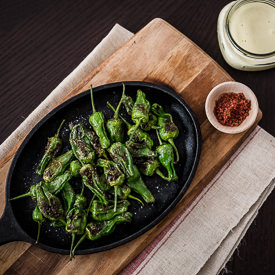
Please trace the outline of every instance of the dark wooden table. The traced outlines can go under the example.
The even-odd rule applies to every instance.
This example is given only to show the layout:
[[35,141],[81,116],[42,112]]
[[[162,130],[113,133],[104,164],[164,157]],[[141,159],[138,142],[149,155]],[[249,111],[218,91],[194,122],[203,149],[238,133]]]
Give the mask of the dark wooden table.
[[[57,1],[47,0],[12,0],[0,2],[0,34],[1,40],[0,49],[0,143],[2,143],[30,113],[91,51],[109,31],[115,23],[119,23],[131,31],[136,32],[154,18],[158,17],[162,18],[170,23],[195,42],[237,80],[249,86],[257,95],[260,107],[263,112],[263,118],[260,124],[264,129],[275,136],[275,69],[259,72],[244,72],[233,69],[225,63],[219,50],[216,31],[217,18],[220,11],[228,2],[224,0],[198,1],[162,1],[158,0],[128,1],[100,1],[76,0],[72,1],[64,0]],[[234,274],[275,274],[275,264],[274,260],[275,250],[275,192],[273,192],[264,204],[255,220],[229,262],[225,268]]]

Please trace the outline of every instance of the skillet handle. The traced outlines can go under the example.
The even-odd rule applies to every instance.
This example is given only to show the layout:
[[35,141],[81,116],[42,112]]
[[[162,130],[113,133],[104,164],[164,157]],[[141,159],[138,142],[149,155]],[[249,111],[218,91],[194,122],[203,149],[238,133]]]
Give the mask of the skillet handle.
[[22,230],[20,228],[16,222],[11,210],[11,207],[7,204],[5,208],[4,212],[0,220],[0,245],[2,245],[6,243],[14,241],[25,240],[26,242],[26,236]]

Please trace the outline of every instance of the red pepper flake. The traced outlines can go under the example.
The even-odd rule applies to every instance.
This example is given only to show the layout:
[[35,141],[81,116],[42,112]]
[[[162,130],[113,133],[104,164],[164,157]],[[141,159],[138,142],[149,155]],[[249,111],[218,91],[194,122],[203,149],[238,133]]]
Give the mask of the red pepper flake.
[[249,114],[249,110],[251,109],[251,101],[246,99],[243,93],[225,93],[221,95],[221,97],[216,101],[216,105],[214,109],[214,113],[217,119],[222,125],[229,126],[239,126],[245,119]]

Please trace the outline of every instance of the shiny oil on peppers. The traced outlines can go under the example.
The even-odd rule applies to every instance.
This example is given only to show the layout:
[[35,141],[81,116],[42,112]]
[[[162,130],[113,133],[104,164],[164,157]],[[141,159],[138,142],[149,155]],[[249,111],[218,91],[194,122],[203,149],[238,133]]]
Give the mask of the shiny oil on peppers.
[[62,145],[62,141],[60,137],[59,136],[60,131],[65,121],[66,120],[63,120],[60,125],[55,136],[49,138],[48,141],[47,145],[45,149],[45,152],[37,168],[36,169],[36,173],[40,175],[42,175],[46,167],[51,160],[56,157],[57,153],[61,150]]
[[58,197],[52,194],[45,188],[43,188],[42,183],[40,183],[36,185],[36,187],[37,205],[44,217],[52,221],[62,219],[64,214],[64,211],[61,202]]
[[179,160],[179,154],[177,148],[174,143],[174,139],[178,137],[179,133],[179,129],[178,128],[173,121],[172,115],[168,113],[164,112],[163,107],[160,105],[156,103],[155,102],[152,106],[152,112],[158,116],[158,127],[160,138],[165,141],[168,141],[173,147],[175,151],[176,155],[176,162],[180,161]]
[[70,184],[69,182],[66,182],[62,190],[61,189],[61,194],[63,199],[65,211],[66,212],[65,215],[67,215],[67,214],[71,209],[72,208],[75,201],[75,194],[74,190]]
[[82,165],[90,163],[92,164],[94,160],[96,155],[88,137],[86,136],[86,132],[84,126],[81,124],[77,124],[71,129],[69,141],[73,152],[75,156],[80,162]]
[[73,207],[68,213],[66,217],[66,226],[65,228],[67,232],[72,234],[71,248],[70,251],[70,259],[72,258],[73,254],[72,255],[73,246],[75,238],[75,235],[82,235],[85,231],[85,230],[87,223],[87,217],[88,213],[86,209],[85,210],[87,203],[87,199],[81,194],[77,195],[76,196],[75,202],[73,206]]
[[121,214],[127,211],[129,206],[130,206],[130,202],[126,200],[122,200],[117,203],[117,208],[115,213],[114,208],[114,206],[112,205],[105,206],[97,200],[94,200],[91,207],[90,211],[92,214],[93,219],[96,221],[103,221],[112,219],[113,217]]
[[91,100],[92,108],[93,112],[89,119],[89,121],[93,128],[99,138],[101,146],[105,149],[109,147],[110,145],[110,141],[108,137],[105,129],[104,120],[104,116],[102,112],[96,112],[93,96],[93,92],[92,87],[91,85]]
[[156,151],[158,155],[158,158],[163,167],[166,168],[168,174],[167,177],[162,174],[162,173],[158,168],[156,172],[156,173],[164,179],[170,181],[175,181],[178,179],[174,166],[174,153],[172,145],[168,143],[169,144],[163,144],[159,136],[158,131],[157,132],[156,130],[160,145],[157,147]]
[[43,176],[44,181],[47,182],[53,181],[56,177],[62,174],[70,163],[74,156],[74,154],[72,150],[71,150],[54,159],[49,163],[47,167],[44,171]]
[[127,179],[127,184],[131,189],[142,197],[146,203],[153,203],[155,202],[155,198],[154,197],[147,187],[143,181],[139,171],[137,167],[134,164],[134,175],[131,177]]
[[123,83],[123,90],[122,95],[114,114],[114,117],[108,120],[106,126],[108,132],[110,137],[111,143],[118,142],[123,142],[124,136],[123,126],[123,122],[119,117],[119,112],[125,93],[125,86]]
[[91,165],[89,164],[87,164],[83,166],[80,171],[80,174],[82,178],[82,182],[98,199],[105,205],[109,204],[108,203],[108,200],[103,190],[101,190],[100,185],[99,183],[100,179],[95,168]]
[[150,103],[146,98],[146,96],[144,92],[143,92],[139,89],[137,92],[137,97],[135,102],[133,108],[131,116],[132,120],[135,124],[130,137],[130,141],[132,139],[134,134],[138,128],[141,124],[145,124],[149,121],[149,117],[150,107],[151,109]]
[[80,162],[78,160],[74,160],[70,162],[70,170],[71,174],[73,177],[77,177],[80,176],[80,170],[82,166]]
[[113,143],[109,149],[110,156],[111,156],[113,160],[117,163],[120,168],[124,173],[127,177],[133,176],[134,174],[133,165],[133,161],[132,156],[128,149],[125,145],[120,142],[115,142],[117,143]]

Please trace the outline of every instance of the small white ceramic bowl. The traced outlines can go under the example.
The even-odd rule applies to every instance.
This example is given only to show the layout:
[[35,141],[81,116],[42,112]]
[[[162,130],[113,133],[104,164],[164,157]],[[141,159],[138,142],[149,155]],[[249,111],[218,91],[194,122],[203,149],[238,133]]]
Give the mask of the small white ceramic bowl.
[[[212,89],[208,95],[206,100],[205,107],[206,114],[208,119],[213,126],[218,130],[225,133],[231,134],[235,134],[240,133],[245,131],[253,125],[256,119],[258,112],[259,107],[258,106],[258,102],[256,97],[252,90],[244,84],[237,82],[223,82]],[[216,102],[220,97],[223,93],[243,93],[246,99],[249,99],[251,102],[251,108],[248,115],[245,119],[239,126],[235,126],[231,127],[229,126],[225,126],[219,123],[214,113],[214,109]]]

